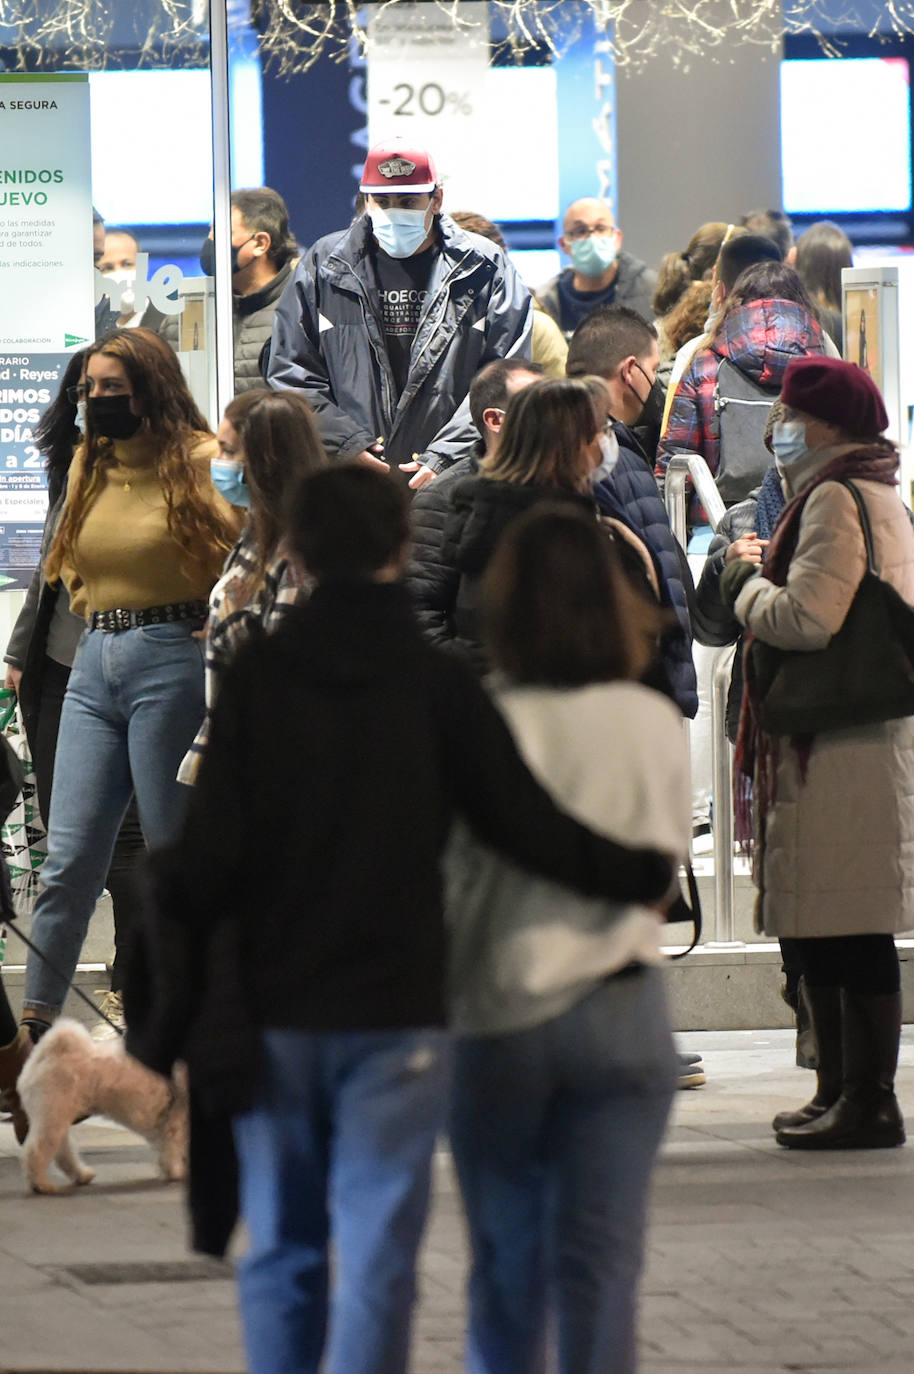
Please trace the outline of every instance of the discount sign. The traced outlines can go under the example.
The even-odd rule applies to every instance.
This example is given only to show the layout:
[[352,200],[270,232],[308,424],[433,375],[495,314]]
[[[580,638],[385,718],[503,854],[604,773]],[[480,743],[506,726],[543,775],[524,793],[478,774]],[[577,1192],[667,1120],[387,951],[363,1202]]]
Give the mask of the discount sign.
[[477,0],[461,0],[456,23],[452,10],[445,11],[433,5],[403,3],[378,9],[369,20],[367,57],[369,138],[372,144],[396,135],[430,148],[445,186],[446,208],[485,209],[488,193],[484,148],[488,118],[486,80],[490,51],[488,5]]

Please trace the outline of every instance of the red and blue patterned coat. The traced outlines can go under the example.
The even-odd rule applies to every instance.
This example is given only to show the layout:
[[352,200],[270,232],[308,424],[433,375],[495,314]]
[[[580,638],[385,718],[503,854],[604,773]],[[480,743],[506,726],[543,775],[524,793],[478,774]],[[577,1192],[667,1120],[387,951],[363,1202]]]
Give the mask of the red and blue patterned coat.
[[713,475],[718,470],[719,444],[715,426],[714,395],[720,359],[727,358],[747,376],[762,386],[779,390],[788,363],[799,355],[826,352],[825,337],[819,323],[798,303],[780,299],[761,299],[734,310],[725,317],[712,344],[696,353],[681,378],[658,449],[656,473],[662,480],[672,454],[680,452],[695,452],[703,455]]

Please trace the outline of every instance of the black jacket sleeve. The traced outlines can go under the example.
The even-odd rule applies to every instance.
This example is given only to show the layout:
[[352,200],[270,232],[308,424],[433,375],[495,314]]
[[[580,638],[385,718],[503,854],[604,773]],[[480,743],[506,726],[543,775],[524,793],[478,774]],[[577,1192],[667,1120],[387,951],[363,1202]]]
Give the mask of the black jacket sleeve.
[[444,529],[451,510],[450,496],[455,484],[454,478],[449,475],[429,483],[414,499],[411,512],[412,552],[406,580],[420,628],[428,641],[446,649],[454,634],[452,619],[461,575],[445,553]]
[[742,626],[721,599],[720,584],[724,569],[727,550],[735,540],[754,531],[756,522],[757,502],[752,496],[730,509],[723,518],[710,545],[707,558],[691,606],[694,637],[699,643],[711,647],[723,647],[736,642],[742,632]]
[[520,758],[507,724],[471,672],[458,663],[445,663],[439,672],[440,688],[436,695],[440,728],[445,747],[445,760],[454,790],[456,805],[480,838],[529,870],[586,894],[621,901],[653,902],[665,896],[673,879],[672,859],[652,849],[632,849],[598,835],[560,811]]

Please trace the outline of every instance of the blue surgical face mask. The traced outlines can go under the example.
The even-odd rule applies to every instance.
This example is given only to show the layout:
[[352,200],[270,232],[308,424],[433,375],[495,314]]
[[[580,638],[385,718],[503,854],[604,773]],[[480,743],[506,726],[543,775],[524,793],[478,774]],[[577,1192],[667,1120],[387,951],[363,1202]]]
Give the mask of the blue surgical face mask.
[[771,441],[779,468],[787,468],[804,456],[808,451],[805,425],[799,420],[778,421],[772,426]]
[[570,255],[575,270],[583,276],[596,277],[601,276],[616,261],[617,249],[615,232],[607,234],[594,234],[587,237],[573,240],[570,246]]
[[374,234],[381,248],[389,255],[396,258],[406,258],[416,253],[428,235],[429,230],[426,224],[428,210],[383,210],[371,207],[368,211]]
[[250,491],[244,480],[244,469],[241,463],[221,458],[213,458],[210,465],[213,484],[227,502],[234,506],[248,508],[250,504]]

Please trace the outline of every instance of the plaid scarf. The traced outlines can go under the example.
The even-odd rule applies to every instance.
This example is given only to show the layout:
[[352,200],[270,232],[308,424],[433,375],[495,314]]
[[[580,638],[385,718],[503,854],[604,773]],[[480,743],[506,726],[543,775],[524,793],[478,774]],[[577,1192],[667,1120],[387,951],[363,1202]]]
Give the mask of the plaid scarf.
[[[753,811],[760,826],[776,800],[776,779],[780,739],[760,729],[749,656],[755,636],[747,629],[743,644],[744,678],[734,775],[735,835],[744,850],[751,854],[754,842]],[[812,493],[825,482],[856,478],[896,486],[899,455],[886,440],[839,455],[825,466],[807,487],[784,508],[774,530],[761,575],[777,586],[786,585],[791,562],[798,544],[803,512]],[[802,778],[805,782],[813,736],[790,737],[789,744],[797,753]]]

